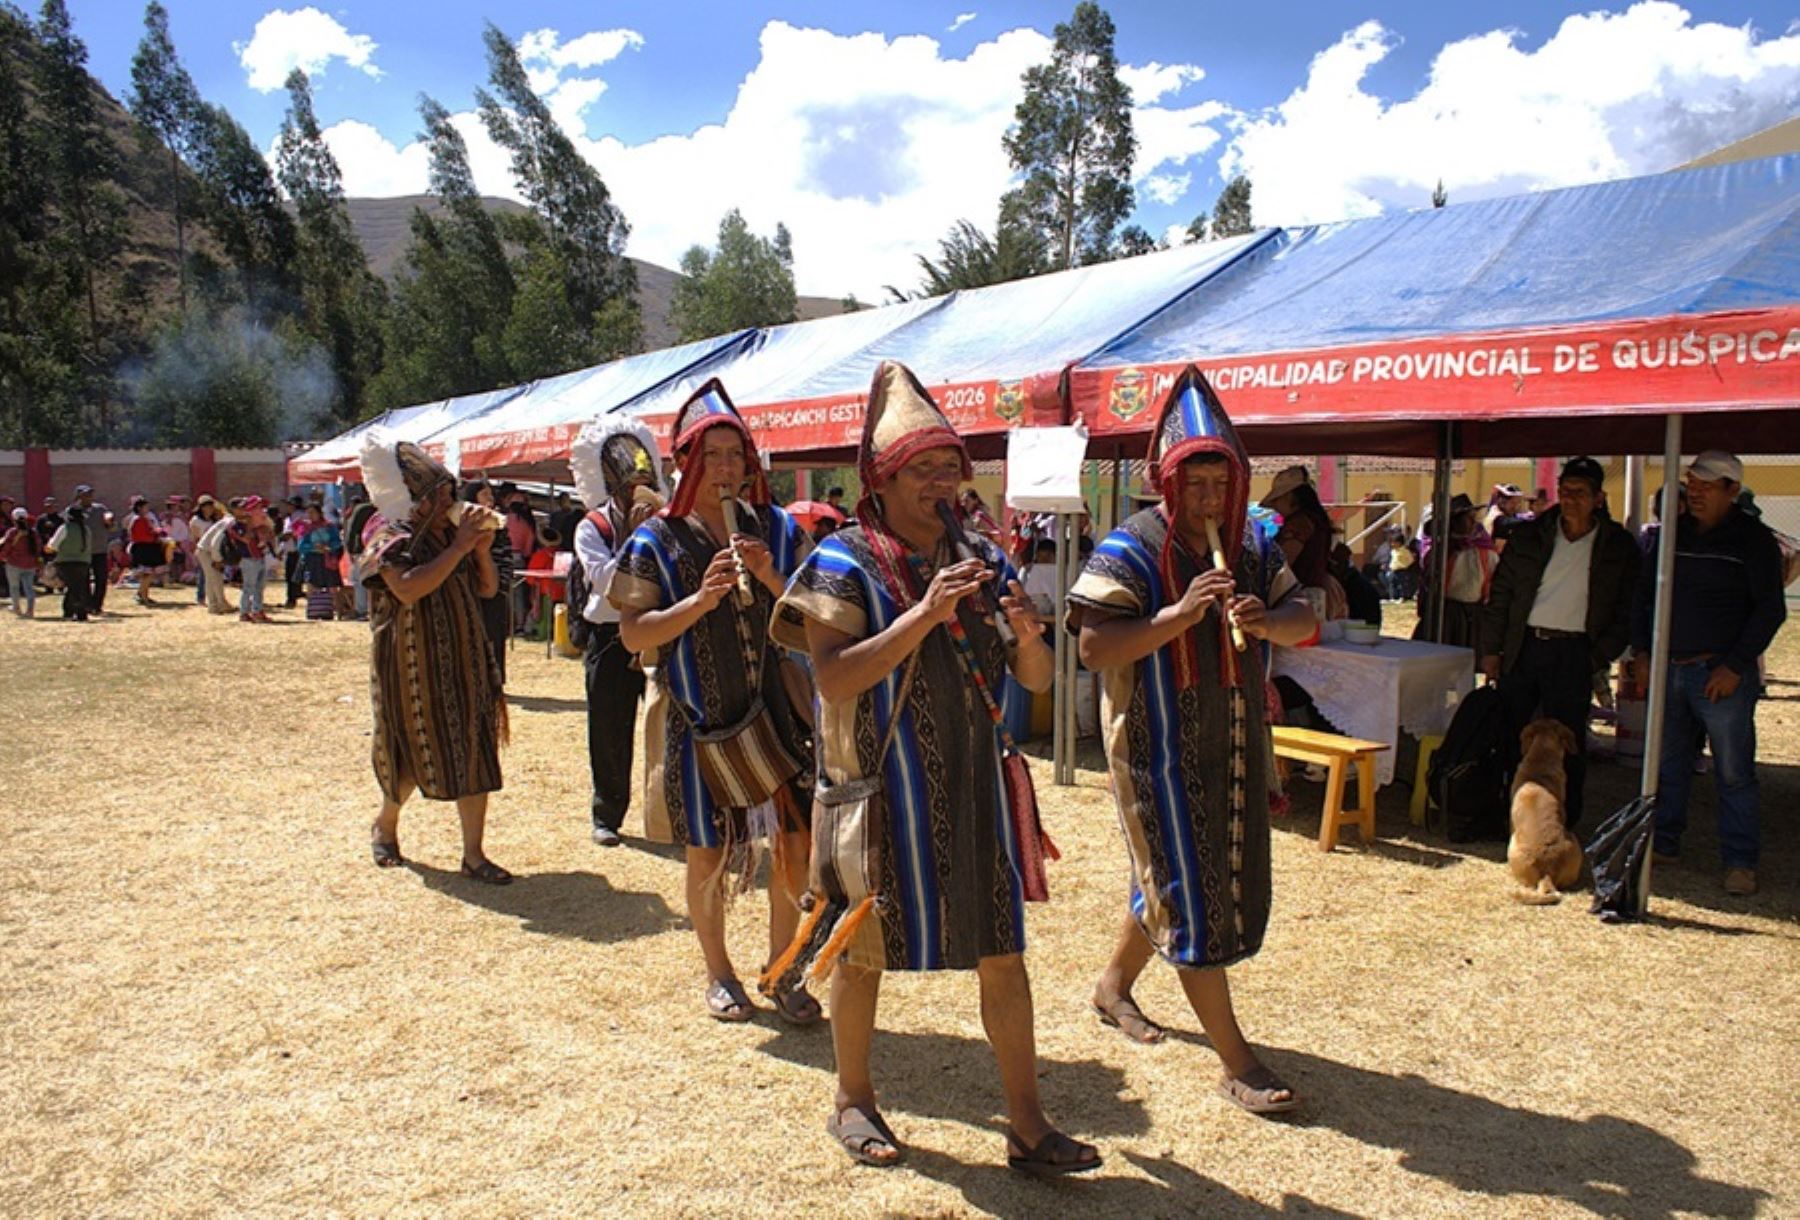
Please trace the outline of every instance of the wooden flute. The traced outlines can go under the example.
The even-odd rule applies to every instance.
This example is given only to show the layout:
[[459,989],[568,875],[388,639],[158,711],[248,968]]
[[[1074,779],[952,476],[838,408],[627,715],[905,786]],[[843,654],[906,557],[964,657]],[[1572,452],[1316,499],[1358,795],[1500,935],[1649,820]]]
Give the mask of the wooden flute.
[[[1210,517],[1206,521],[1206,531],[1215,569],[1221,571],[1230,571],[1222,547],[1217,523]],[[1231,617],[1225,606],[1221,604],[1221,612],[1226,618],[1230,626],[1231,636],[1236,651],[1241,652],[1245,651],[1247,644],[1246,638],[1241,628]]]
[[745,566],[734,545],[730,542],[729,535],[739,533],[738,503],[734,492],[728,488],[722,487],[718,490],[728,536],[727,543],[732,549],[738,575],[737,598],[740,606],[747,608],[754,604],[755,597],[751,574]]

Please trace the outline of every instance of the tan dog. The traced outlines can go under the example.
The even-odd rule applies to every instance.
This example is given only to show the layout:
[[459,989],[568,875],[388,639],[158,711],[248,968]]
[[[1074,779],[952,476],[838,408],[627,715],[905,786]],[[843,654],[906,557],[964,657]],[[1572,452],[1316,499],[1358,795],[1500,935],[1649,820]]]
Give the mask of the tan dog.
[[1551,905],[1560,901],[1561,891],[1572,889],[1579,883],[1584,859],[1580,845],[1566,830],[1563,805],[1565,794],[1565,755],[1574,753],[1578,746],[1571,731],[1562,723],[1546,718],[1531,722],[1521,733],[1523,756],[1511,788],[1511,833],[1507,855],[1509,869],[1521,888],[1511,891],[1514,900],[1527,905]]

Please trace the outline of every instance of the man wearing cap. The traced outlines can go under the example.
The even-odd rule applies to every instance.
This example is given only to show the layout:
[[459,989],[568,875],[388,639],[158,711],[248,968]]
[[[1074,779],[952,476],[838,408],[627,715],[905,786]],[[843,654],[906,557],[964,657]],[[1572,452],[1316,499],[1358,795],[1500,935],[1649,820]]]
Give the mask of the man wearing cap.
[[[1270,798],[1276,777],[1266,712],[1263,642],[1294,645],[1315,631],[1315,618],[1279,548],[1251,523],[1248,507],[1249,460],[1219,399],[1196,367],[1178,376],[1154,427],[1148,461],[1162,503],[1132,515],[1098,546],[1070,592],[1066,627],[1077,633],[1081,660],[1099,676],[1111,784],[1129,857],[1131,893],[1114,949],[1090,1000],[1098,1018],[1136,1043],[1161,1042],[1166,1032],[1140,1010],[1132,987],[1154,956],[1172,965],[1222,1067],[1218,1092],[1248,1112],[1267,1115],[1293,1110],[1300,1103],[1292,1087],[1259,1059],[1237,1022],[1225,969],[1260,952],[1271,911]],[[1294,480],[1276,499],[1304,485]]]
[[1609,668],[1629,644],[1631,606],[1641,556],[1629,532],[1608,517],[1601,505],[1604,471],[1596,460],[1583,456],[1568,460],[1558,478],[1556,503],[1541,516],[1514,529],[1495,572],[1484,617],[1482,669],[1490,681],[1498,681],[1515,732],[1540,715],[1562,722],[1573,733],[1578,751],[1566,761],[1565,820],[1574,829],[1582,815],[1588,713],[1593,696],[1594,675]]
[[[1761,686],[1758,663],[1785,618],[1780,551],[1771,531],[1736,505],[1744,473],[1736,456],[1712,449],[1699,455],[1686,470],[1686,509],[1678,516],[1669,645],[1670,669],[1660,765],[1655,850],[1665,860],[1676,857],[1686,825],[1697,733],[1702,727],[1712,749],[1718,796],[1720,845],[1727,892],[1743,897],[1756,892],[1760,844],[1754,713]],[[1633,677],[1640,690],[1648,683],[1655,580],[1640,583],[1632,621]]]
[[84,526],[89,538],[89,553],[90,575],[87,602],[88,611],[96,616],[103,614],[109,575],[109,551],[112,528],[111,515],[105,506],[95,503],[92,485],[80,484],[74,489],[73,506],[82,510]]

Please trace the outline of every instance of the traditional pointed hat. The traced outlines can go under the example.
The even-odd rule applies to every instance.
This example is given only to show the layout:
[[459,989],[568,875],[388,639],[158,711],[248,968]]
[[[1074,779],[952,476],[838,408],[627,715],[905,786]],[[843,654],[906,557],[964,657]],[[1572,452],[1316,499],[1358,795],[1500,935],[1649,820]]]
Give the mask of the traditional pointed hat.
[[441,484],[455,482],[452,473],[413,442],[395,439],[385,429],[373,428],[364,436],[359,459],[364,479],[376,508],[389,523],[405,523],[416,510],[418,505]]
[[629,501],[631,484],[645,480],[667,501],[668,491],[654,437],[646,425],[628,414],[614,412],[600,417],[582,428],[571,448],[570,462],[579,498],[592,510],[612,499]]
[[954,447],[961,457],[965,481],[973,476],[965,445],[919,379],[906,366],[894,361],[882,361],[874,373],[866,409],[858,461],[860,474],[866,490],[876,489],[917,454],[935,448]]
[[[1150,480],[1162,493],[1163,511],[1170,522],[1160,561],[1164,589],[1176,597],[1175,520],[1180,492],[1180,467],[1189,458],[1211,454],[1223,456],[1232,470],[1225,513],[1219,524],[1220,542],[1227,561],[1234,570],[1243,548],[1248,508],[1250,462],[1222,403],[1197,367],[1189,365],[1177,378],[1161,409],[1148,451]],[[1197,681],[1198,661],[1192,632],[1185,632],[1173,642],[1177,686],[1185,690]],[[1240,678],[1228,633],[1220,631],[1220,676],[1222,684],[1236,686]]]
[[1161,409],[1148,452],[1151,482],[1160,490],[1166,511],[1173,515],[1179,495],[1179,472],[1181,464],[1189,458],[1206,454],[1221,454],[1231,466],[1232,478],[1225,518],[1220,521],[1220,534],[1229,558],[1234,564],[1241,550],[1248,505],[1250,461],[1221,401],[1197,367],[1190,365],[1178,376]]
[[749,474],[745,498],[755,505],[768,505],[772,499],[752,434],[719,380],[714,377],[696,390],[677,412],[673,423],[671,449],[680,478],[673,499],[664,511],[667,516],[680,517],[691,513],[703,484],[700,439],[712,427],[734,428],[742,440]]

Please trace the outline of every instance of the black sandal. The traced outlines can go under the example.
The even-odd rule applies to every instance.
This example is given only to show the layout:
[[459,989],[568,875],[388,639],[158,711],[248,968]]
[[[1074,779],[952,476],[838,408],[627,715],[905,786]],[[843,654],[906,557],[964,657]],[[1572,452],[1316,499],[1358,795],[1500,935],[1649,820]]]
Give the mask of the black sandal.
[[[889,1168],[899,1164],[905,1158],[905,1150],[880,1114],[871,1107],[849,1106],[834,1113],[827,1125],[827,1131],[853,1160],[861,1164],[879,1168]],[[879,1148],[891,1149],[891,1155],[881,1156],[876,1154]]]
[[465,858],[462,862],[460,870],[462,876],[487,884],[499,886],[510,884],[514,879],[512,873],[490,860],[484,860],[479,866],[472,866]]
[[371,840],[371,851],[374,864],[380,868],[392,868],[402,866],[405,862],[397,842],[386,842],[378,840]]
[[1028,1149],[1020,1136],[1009,1127],[1006,1134],[1009,1168],[1037,1177],[1058,1177],[1087,1172],[1100,1168],[1103,1162],[1096,1147],[1075,1141],[1058,1130],[1049,1131],[1035,1148]]

